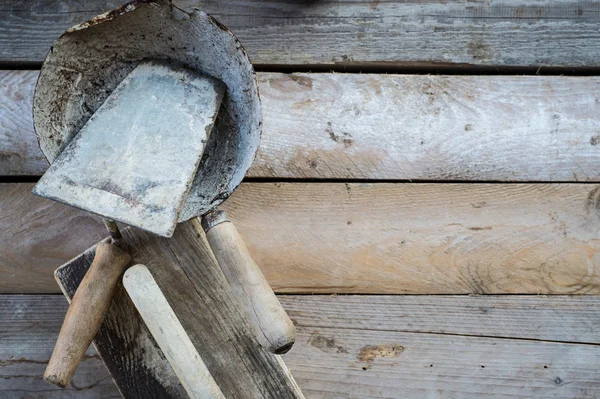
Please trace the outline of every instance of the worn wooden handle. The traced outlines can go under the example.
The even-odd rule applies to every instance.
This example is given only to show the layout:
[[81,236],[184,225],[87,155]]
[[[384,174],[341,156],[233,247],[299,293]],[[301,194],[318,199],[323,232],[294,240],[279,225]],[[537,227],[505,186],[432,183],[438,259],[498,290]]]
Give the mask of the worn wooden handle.
[[206,366],[161,290],[146,266],[142,265],[135,265],[127,270],[123,277],[123,284],[129,295],[155,340],[170,364],[182,385],[191,399],[224,399],[225,397]]
[[202,222],[209,244],[240,305],[252,326],[261,345],[271,352],[278,354],[286,353],[291,348],[295,341],[295,327],[278,300],[264,276],[252,257],[234,225],[230,222],[222,211],[214,211],[203,217]]
[[93,262],[76,291],[66,315],[55,347],[44,375],[44,380],[52,384],[65,388],[70,382],[78,365],[96,334],[102,322],[110,304],[114,291],[120,276],[130,261],[130,257],[128,253],[112,244],[102,243],[96,247],[95,257]]

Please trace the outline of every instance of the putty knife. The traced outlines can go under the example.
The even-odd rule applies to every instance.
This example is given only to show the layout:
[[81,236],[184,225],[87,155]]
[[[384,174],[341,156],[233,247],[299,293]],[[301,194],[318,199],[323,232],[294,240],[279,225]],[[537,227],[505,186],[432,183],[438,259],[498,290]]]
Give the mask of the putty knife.
[[216,79],[198,74],[190,70],[158,62],[142,62],[122,81],[52,164],[34,188],[34,193],[69,205],[167,237],[172,235],[197,170],[206,144],[213,127],[225,90],[224,84]]

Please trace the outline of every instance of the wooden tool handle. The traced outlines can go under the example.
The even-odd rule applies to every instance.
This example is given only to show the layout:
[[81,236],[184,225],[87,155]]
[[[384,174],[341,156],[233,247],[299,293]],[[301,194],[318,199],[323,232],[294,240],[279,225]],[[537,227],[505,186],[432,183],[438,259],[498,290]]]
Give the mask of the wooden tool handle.
[[202,225],[211,248],[239,303],[255,331],[257,338],[261,345],[271,352],[278,354],[286,353],[291,348],[295,341],[295,327],[282,306],[259,268],[252,258],[247,248],[235,227],[227,218],[223,211],[214,211],[202,217]]
[[167,359],[185,390],[191,399],[226,399],[203,361],[161,290],[146,266],[139,264],[128,269],[123,276],[123,284],[125,288],[153,337]]
[[64,320],[56,345],[44,374],[44,380],[52,384],[65,388],[70,382],[77,367],[101,325],[109,306],[116,286],[120,276],[130,261],[130,257],[128,253],[112,244],[102,243],[96,247],[94,260],[79,286],[72,300]]

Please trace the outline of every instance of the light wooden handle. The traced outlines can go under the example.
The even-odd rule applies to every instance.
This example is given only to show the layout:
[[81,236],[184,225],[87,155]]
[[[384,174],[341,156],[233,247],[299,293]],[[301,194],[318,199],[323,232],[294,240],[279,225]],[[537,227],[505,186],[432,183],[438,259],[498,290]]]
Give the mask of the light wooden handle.
[[116,286],[120,276],[130,261],[130,257],[128,253],[112,244],[102,243],[96,247],[95,257],[93,262],[77,289],[66,314],[56,345],[44,374],[44,381],[65,388],[70,382],[77,367],[101,325],[109,306]]
[[272,353],[281,354],[286,353],[291,348],[295,341],[295,327],[275,295],[261,271],[252,258],[245,244],[234,226],[222,211],[214,211],[202,217],[202,225],[211,248],[219,264],[231,287],[237,300],[255,331],[259,343]]
[[127,270],[123,277],[123,284],[125,288],[153,337],[172,367],[179,380],[191,399],[225,399],[224,395],[210,373],[180,322],[147,267],[143,265],[135,265]]

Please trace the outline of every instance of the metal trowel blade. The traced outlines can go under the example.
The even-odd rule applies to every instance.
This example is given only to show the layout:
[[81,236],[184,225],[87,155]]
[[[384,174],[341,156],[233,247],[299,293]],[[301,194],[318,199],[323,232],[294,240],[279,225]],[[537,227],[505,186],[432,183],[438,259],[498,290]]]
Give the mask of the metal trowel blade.
[[224,84],[220,81],[183,68],[157,62],[143,62],[138,65],[117,87],[67,146],[43,176],[33,190],[35,194],[48,198],[167,237],[172,236],[180,213],[198,167],[206,143],[215,121],[225,90]]

